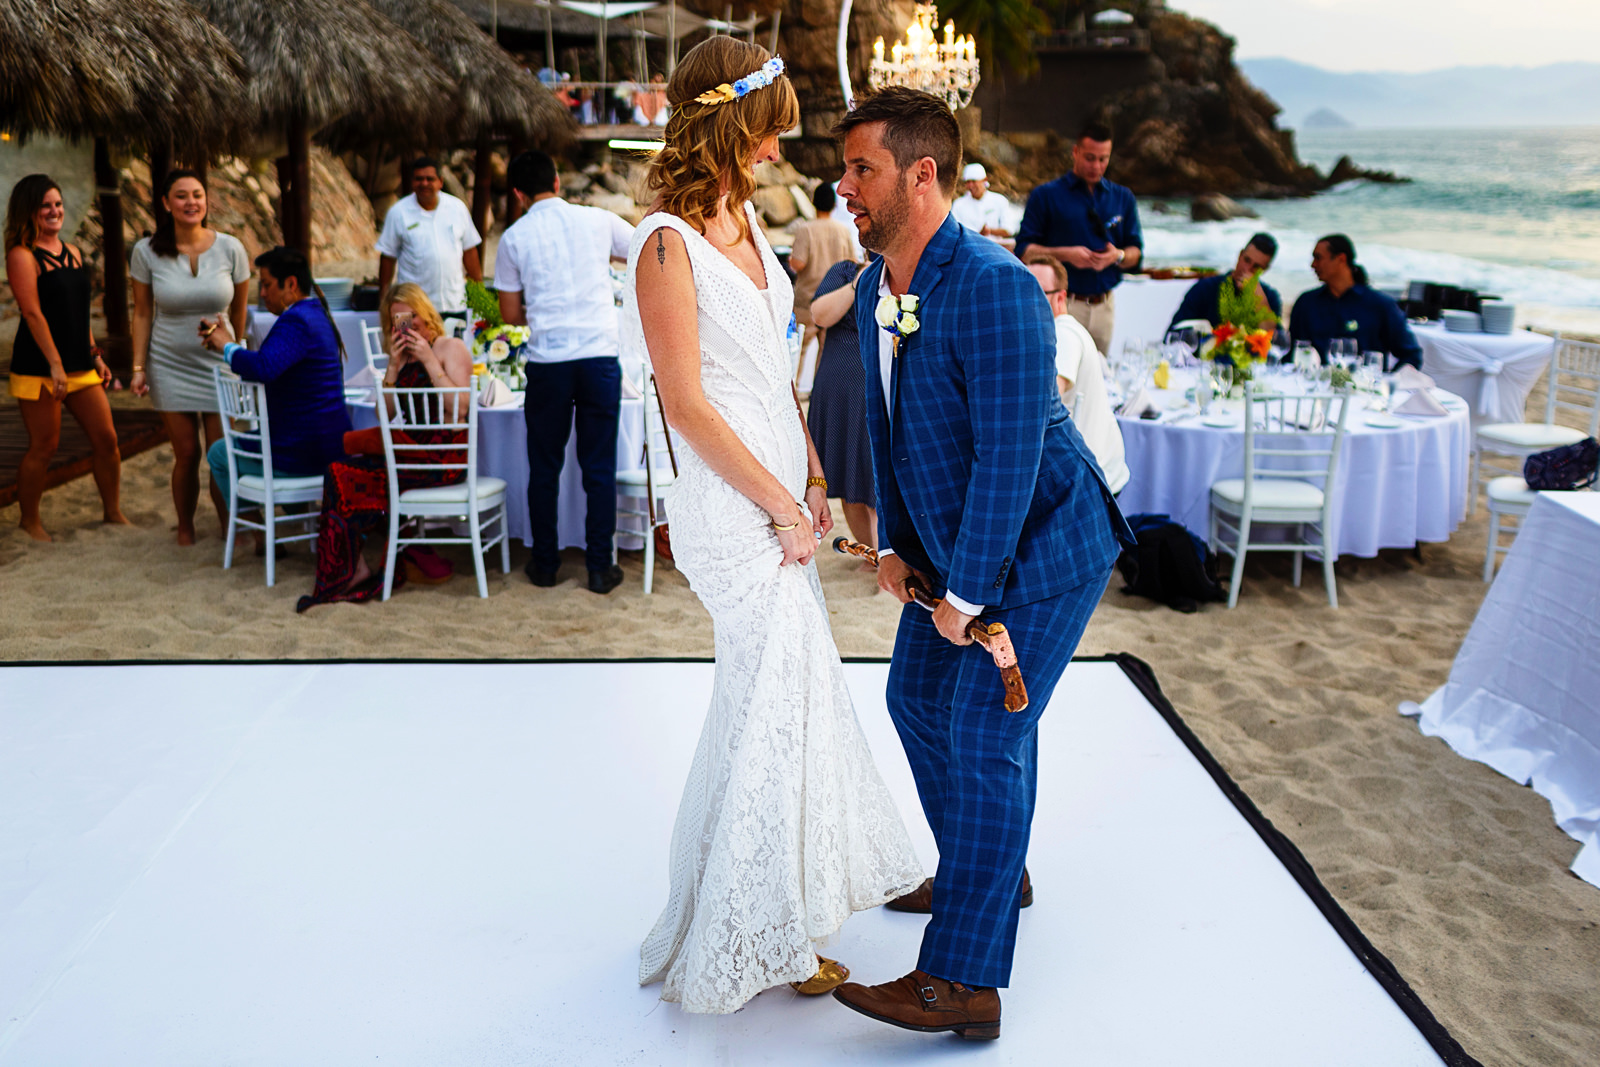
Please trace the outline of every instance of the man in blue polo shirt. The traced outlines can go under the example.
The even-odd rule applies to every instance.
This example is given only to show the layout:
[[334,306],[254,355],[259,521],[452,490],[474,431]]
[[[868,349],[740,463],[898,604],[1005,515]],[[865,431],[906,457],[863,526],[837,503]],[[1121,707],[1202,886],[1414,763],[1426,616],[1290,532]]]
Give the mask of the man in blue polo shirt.
[[1277,241],[1267,233],[1256,233],[1240,252],[1233,271],[1228,274],[1199,279],[1188,290],[1172,320],[1170,329],[1185,321],[1206,320],[1214,328],[1220,324],[1220,295],[1225,284],[1235,293],[1243,291],[1255,278],[1257,296],[1278,320],[1282,319],[1282,302],[1279,293],[1259,279],[1271,265],[1278,249]]
[[1016,240],[1015,254],[1024,258],[1032,245],[1063,262],[1068,272],[1068,311],[1086,328],[1101,351],[1109,354],[1115,315],[1114,290],[1121,280],[1122,271],[1136,267],[1142,256],[1142,235],[1135,198],[1131,190],[1104,179],[1112,151],[1112,131],[1102,123],[1087,123],[1073,147],[1073,170],[1060,178],[1035,188],[1029,196]]
[[1344,234],[1333,234],[1316,242],[1310,266],[1323,285],[1300,295],[1292,310],[1289,330],[1295,342],[1310,341],[1326,361],[1330,339],[1355,337],[1360,351],[1389,353],[1386,369],[1392,370],[1404,363],[1421,369],[1422,351],[1409,326],[1404,312],[1393,299],[1369,286],[1366,270],[1357,263],[1353,243]]

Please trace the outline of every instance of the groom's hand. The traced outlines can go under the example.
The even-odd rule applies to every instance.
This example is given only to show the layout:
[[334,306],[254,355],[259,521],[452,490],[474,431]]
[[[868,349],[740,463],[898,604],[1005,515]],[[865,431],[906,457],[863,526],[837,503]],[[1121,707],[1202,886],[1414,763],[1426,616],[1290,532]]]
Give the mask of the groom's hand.
[[898,555],[890,555],[880,558],[877,571],[878,583],[880,589],[894,596],[902,603],[910,603],[912,598],[906,587],[906,580],[916,575],[926,585],[926,579],[903,562]]
[[939,633],[956,645],[961,646],[971,644],[972,640],[967,631],[969,623],[976,617],[962,612],[946,601],[942,601],[933,613],[932,620]]

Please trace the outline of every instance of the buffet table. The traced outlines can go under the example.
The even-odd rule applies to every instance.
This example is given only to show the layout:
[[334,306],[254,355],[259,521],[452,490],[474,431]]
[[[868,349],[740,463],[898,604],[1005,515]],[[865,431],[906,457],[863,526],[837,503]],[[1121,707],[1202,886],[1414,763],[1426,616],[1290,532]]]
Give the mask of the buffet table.
[[1508,335],[1450,332],[1440,324],[1414,325],[1412,330],[1423,350],[1423,370],[1438,386],[1467,399],[1472,406],[1472,424],[1523,422],[1528,393],[1545,371],[1554,350],[1553,338],[1519,329]]
[[1447,683],[1419,705],[1407,701],[1399,710],[1418,717],[1422,733],[1443,738],[1455,750],[1531,787],[1550,801],[1559,827],[1584,845],[1570,868],[1588,882],[1600,886],[1600,698],[1600,549],[1600,494],[1588,492],[1539,493],[1453,664]]
[[[371,384],[367,371],[363,325],[378,326],[380,314],[376,311],[354,311],[343,310],[331,312],[345,349],[345,378],[347,382]],[[260,308],[250,308],[248,317],[245,344],[252,349],[257,349],[277,320],[277,316]]]
[[1103,353],[1109,360],[1122,352],[1123,344],[1130,338],[1159,343],[1164,339],[1172,318],[1195,279],[1171,280],[1156,280],[1130,274],[1115,290],[1116,307],[1111,349]]
[[[1447,541],[1465,513],[1471,431],[1466,402],[1440,389],[1433,393],[1447,409],[1447,415],[1433,418],[1402,418],[1397,428],[1368,426],[1361,396],[1354,399],[1333,491],[1332,525],[1338,553],[1371,558],[1382,548],[1408,549],[1419,543]],[[1242,476],[1243,467],[1242,401],[1218,402],[1221,410],[1233,413],[1231,426],[1205,426],[1192,406],[1185,406],[1184,389],[1192,382],[1193,372],[1174,372],[1173,388],[1149,393],[1164,415],[1155,420],[1119,417],[1131,477],[1118,499],[1124,513],[1164,513],[1202,538],[1207,537],[1210,490],[1214,481]],[[1293,392],[1294,381],[1273,385]]]

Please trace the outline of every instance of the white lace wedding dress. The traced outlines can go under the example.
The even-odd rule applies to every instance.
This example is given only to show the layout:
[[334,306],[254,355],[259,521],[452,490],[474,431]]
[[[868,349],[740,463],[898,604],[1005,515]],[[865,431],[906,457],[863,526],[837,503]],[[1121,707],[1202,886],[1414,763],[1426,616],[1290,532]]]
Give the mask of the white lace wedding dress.
[[[782,553],[768,514],[722,479],[680,439],[678,479],[668,502],[675,562],[713,618],[716,660],[713,696],[682,796],[671,843],[668,902],[641,949],[640,984],[665,980],[662,998],[699,1013],[731,1013],[764,988],[810,978],[817,968],[814,942],[835,933],[853,911],[872,908],[919,885],[924,876],[900,816],[875,767],[847,691],[815,566],[780,566]],[[708,400],[760,462],[801,500],[807,475],[807,453],[790,385],[790,360],[785,333],[792,307],[792,286],[751,216],[769,285],[764,292],[682,218],[661,213],[649,215],[635,231],[624,295],[624,342],[645,351],[634,286],[651,282],[653,232],[666,225],[683,235],[695,277],[703,391]]]

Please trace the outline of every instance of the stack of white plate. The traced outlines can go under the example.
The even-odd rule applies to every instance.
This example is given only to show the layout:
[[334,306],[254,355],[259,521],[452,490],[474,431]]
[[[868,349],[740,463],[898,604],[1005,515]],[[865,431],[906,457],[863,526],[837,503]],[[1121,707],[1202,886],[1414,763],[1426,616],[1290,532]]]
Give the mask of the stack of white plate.
[[1502,301],[1484,301],[1481,305],[1482,328],[1485,333],[1506,335],[1513,331],[1516,308],[1514,304]]
[[1447,330],[1461,333],[1476,333],[1482,331],[1482,323],[1479,313],[1460,310],[1443,310],[1441,314],[1441,318]]
[[315,283],[321,288],[331,310],[349,310],[354,284],[354,279],[346,277],[316,278]]

